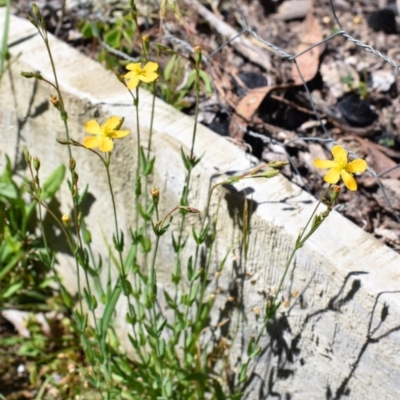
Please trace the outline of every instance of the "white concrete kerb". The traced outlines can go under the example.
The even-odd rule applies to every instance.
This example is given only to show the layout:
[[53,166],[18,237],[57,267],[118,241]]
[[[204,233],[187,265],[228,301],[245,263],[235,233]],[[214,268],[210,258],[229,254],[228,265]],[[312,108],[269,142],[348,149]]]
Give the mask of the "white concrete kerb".
[[[400,399],[400,360],[398,356],[400,343],[400,256],[337,213],[333,212],[298,255],[284,291],[286,295],[297,288],[301,294],[293,306],[282,315],[272,333],[272,344],[257,369],[260,379],[253,382],[255,387],[264,386],[265,399],[273,393],[290,395],[292,399],[327,399],[327,391],[340,397],[345,387],[350,399]],[[244,301],[248,324],[242,325],[232,350],[237,356],[243,350],[241,344],[257,331],[259,324],[250,310],[264,302],[259,292],[277,285],[285,262],[297,236],[307,221],[315,205],[315,199],[281,176],[270,180],[248,181],[234,186],[238,191],[248,187],[257,206],[252,217],[248,269],[255,273],[256,283],[245,282]],[[56,143],[55,137],[63,138],[63,128],[55,109],[48,106],[48,98],[53,92],[46,85],[22,78],[19,71],[39,71],[52,81],[52,75],[47,55],[40,37],[36,35],[9,49],[14,63],[3,79],[0,96],[1,122],[0,169],[7,153],[13,160],[24,145],[41,158],[43,174],[47,174],[60,163],[68,161],[65,148]],[[130,96],[109,71],[51,36],[50,42],[69,113],[71,136],[80,142],[84,136],[83,124],[90,119],[104,120],[111,115],[125,116],[124,127],[134,133],[135,117]],[[178,203],[185,175],[180,156],[180,148],[190,149],[193,120],[158,99],[154,131],[154,153],[156,157],[155,184],[160,188],[164,207],[168,210]],[[194,172],[191,200],[192,207],[204,209],[210,183],[215,175],[230,171],[243,171],[249,168],[252,160],[228,141],[199,124],[195,155],[205,155]],[[81,188],[88,182],[93,202],[89,210],[88,219],[94,242],[103,243],[103,232],[112,232],[108,192],[103,170],[96,159],[80,149],[74,153],[77,162]],[[120,204],[119,213],[122,229],[126,231],[132,223],[133,197],[133,176],[126,165],[135,161],[135,135],[131,134],[126,140],[116,142],[113,170],[115,193]],[[240,235],[240,229],[234,216],[227,211],[226,192],[221,189],[220,236],[216,249],[219,258],[224,256],[233,239]],[[28,21],[11,17],[9,43],[28,36],[36,30]],[[152,97],[146,91],[140,91],[141,130],[147,136]],[[159,250],[163,263],[159,267],[161,281],[168,282],[171,269],[171,243],[164,243]],[[225,274],[225,296],[234,274],[231,258]],[[120,331],[122,336],[126,330],[124,314],[125,304],[120,303]],[[62,211],[68,211],[67,191],[65,187],[60,199]],[[74,275],[65,268],[64,273],[70,289],[74,289]],[[380,313],[384,304],[389,307],[389,317],[380,322]],[[16,127],[29,110],[29,114],[19,133]],[[223,300],[214,312],[217,320],[224,305]],[[0,9],[0,32],[4,19],[4,9]],[[249,398],[260,398],[253,391]],[[266,336],[264,344],[270,343],[270,338]]]

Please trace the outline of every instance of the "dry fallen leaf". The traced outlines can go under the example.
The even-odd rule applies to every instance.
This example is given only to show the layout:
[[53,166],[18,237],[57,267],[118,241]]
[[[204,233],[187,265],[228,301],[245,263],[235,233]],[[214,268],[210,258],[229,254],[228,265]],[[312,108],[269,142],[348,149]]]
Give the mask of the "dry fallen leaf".
[[[383,146],[370,141],[367,139],[363,139],[363,147],[368,155],[368,163],[371,168],[378,174],[397,166],[397,163],[390,158],[382,151]],[[396,168],[384,175],[385,178],[400,179],[400,168]]]
[[242,139],[247,125],[251,120],[254,115],[257,111],[261,103],[267,94],[275,90],[282,89],[286,89],[293,86],[293,84],[284,84],[286,85],[265,86],[252,89],[248,89],[247,94],[241,99],[235,108],[235,113],[230,123],[229,130],[229,135],[234,138],[238,139]]
[[[305,33],[301,42],[297,49],[296,55],[312,46],[318,43],[322,40],[322,30],[318,20],[313,14],[313,7],[312,0],[309,0],[309,4],[305,21],[304,20],[305,28]],[[315,47],[295,59],[305,82],[312,80],[318,72],[320,57],[322,50],[321,45]],[[293,62],[292,71],[292,78],[295,84],[298,85],[304,84],[295,65]]]

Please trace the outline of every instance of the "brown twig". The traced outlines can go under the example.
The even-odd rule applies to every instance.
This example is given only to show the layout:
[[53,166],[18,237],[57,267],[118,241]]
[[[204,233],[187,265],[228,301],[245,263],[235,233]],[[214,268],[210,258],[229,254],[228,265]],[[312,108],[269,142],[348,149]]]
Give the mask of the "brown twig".
[[211,12],[196,0],[184,0],[185,4],[204,18],[220,35],[225,37],[229,40],[235,38],[231,43],[231,44],[235,49],[237,51],[254,63],[266,70],[270,70],[272,68],[269,56],[266,52],[258,48],[242,35],[238,36],[240,33],[220,19]]
[[61,29],[63,20],[65,15],[66,4],[66,0],[62,0],[61,9],[61,14],[59,19],[57,23],[57,25],[55,31],[55,36],[58,37]]

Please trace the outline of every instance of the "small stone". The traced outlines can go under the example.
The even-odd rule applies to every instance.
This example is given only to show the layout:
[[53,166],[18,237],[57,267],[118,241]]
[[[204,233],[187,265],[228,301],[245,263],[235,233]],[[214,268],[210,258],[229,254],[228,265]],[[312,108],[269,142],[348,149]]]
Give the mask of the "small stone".
[[[263,87],[268,85],[268,81],[266,77],[263,75],[257,73],[251,72],[243,72],[239,74],[238,73],[238,77],[248,89],[252,89],[260,87]],[[238,96],[241,97],[245,95],[246,94],[246,90],[240,85],[236,82],[235,83],[235,84],[237,91]]]
[[287,0],[282,3],[278,8],[277,17],[284,21],[288,21],[296,19],[301,19],[305,17],[307,12],[308,6],[308,0]]
[[383,70],[376,70],[371,73],[371,83],[372,89],[374,89],[381,92],[388,92],[395,81],[395,77],[391,72]]
[[322,22],[327,25],[328,24],[331,22],[331,18],[329,16],[325,16],[322,18]]
[[387,8],[381,9],[370,14],[367,19],[368,26],[374,31],[382,31],[388,34],[392,34],[397,33],[397,27],[396,23],[395,14],[393,10]]
[[71,28],[68,32],[68,36],[67,41],[72,42],[72,41],[76,41],[82,39],[83,36],[82,33],[76,30],[72,29]]
[[339,101],[337,104],[339,110],[343,117],[350,125],[358,127],[363,127],[371,125],[377,118],[376,114],[371,108],[369,100],[364,100],[354,93],[350,93]]
[[347,92],[358,86],[359,82],[359,77],[357,72],[350,64],[339,60],[322,64],[320,68],[320,72],[323,81],[329,89],[330,92],[336,99],[341,97]]

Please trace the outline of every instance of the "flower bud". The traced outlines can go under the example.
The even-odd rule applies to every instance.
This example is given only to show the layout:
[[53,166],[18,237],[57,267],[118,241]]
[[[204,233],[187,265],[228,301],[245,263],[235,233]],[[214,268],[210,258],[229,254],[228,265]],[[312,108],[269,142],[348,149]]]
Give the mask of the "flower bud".
[[73,183],[75,186],[78,182],[79,177],[77,173],[74,171],[72,171],[72,177]]
[[75,159],[71,158],[69,162],[69,168],[71,172],[75,170],[76,164],[76,163]]
[[25,146],[24,149],[23,149],[25,161],[26,161],[29,166],[31,162],[31,157],[27,148]]
[[59,109],[59,100],[57,96],[55,96],[51,95],[50,97],[50,101],[54,106],[57,109]]
[[21,77],[22,76],[29,79],[30,78],[35,78],[39,80],[43,80],[43,79],[42,75],[38,72],[26,72],[22,71],[21,73]]
[[63,214],[61,219],[63,224],[66,228],[70,228],[71,224],[71,219],[69,215],[67,214]]
[[[329,215],[332,209],[331,207],[328,207],[325,211],[320,214],[321,217],[323,218],[327,218]],[[323,221],[321,220],[318,222],[320,223]]]
[[21,73],[21,77],[22,76],[26,78],[33,78],[35,77],[35,73],[33,72],[28,72],[22,71]]
[[56,140],[59,144],[66,145],[72,144],[72,140],[68,140],[56,139]]
[[273,168],[273,169],[268,170],[263,173],[260,177],[271,178],[276,176],[280,173],[279,169],[277,169]]
[[199,213],[199,210],[195,208],[187,206],[179,206],[179,209],[182,210],[183,210],[189,213]]
[[157,206],[159,201],[159,194],[160,194],[158,189],[154,188],[152,188],[150,192],[150,193],[152,197],[154,206]]
[[331,204],[339,197],[341,190],[341,189],[339,185],[335,185],[332,187],[332,191],[330,195],[330,200]]
[[143,34],[142,37],[142,41],[144,49],[144,53],[149,53],[150,45],[150,40],[148,35],[147,34]]
[[38,172],[40,168],[40,159],[39,161],[38,157],[34,157],[33,162],[34,169]]
[[279,169],[289,164],[287,161],[272,161],[268,163],[268,167],[269,166],[273,168],[277,168]]
[[37,18],[38,20],[41,16],[41,15],[40,11],[38,7],[34,2],[31,7],[33,16]]
[[202,58],[202,50],[201,46],[197,46],[195,47],[194,48],[195,58],[196,66],[199,66],[201,64]]
[[91,244],[92,240],[91,233],[89,230],[85,229],[83,236],[83,241],[84,239],[85,244]]

